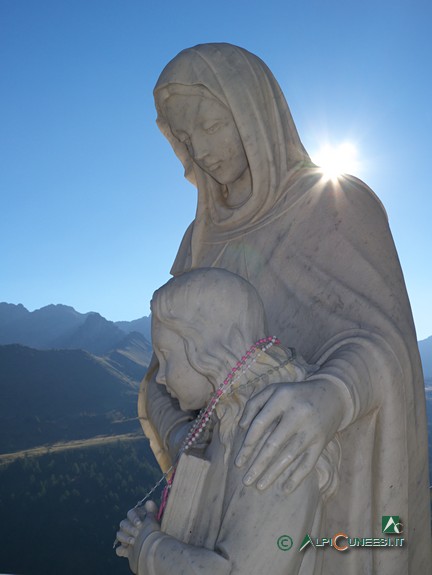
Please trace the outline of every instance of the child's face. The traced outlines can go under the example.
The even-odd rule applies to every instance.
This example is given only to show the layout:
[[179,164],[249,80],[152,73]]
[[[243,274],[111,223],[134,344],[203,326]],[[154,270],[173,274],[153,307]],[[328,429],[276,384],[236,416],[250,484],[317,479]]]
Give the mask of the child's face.
[[156,378],[157,382],[166,386],[170,395],[178,400],[182,410],[192,410],[201,409],[208,401],[213,390],[211,383],[206,377],[196,371],[190,364],[185,351],[184,340],[178,335],[164,326],[161,322],[153,318],[152,331],[152,337],[154,350],[159,362],[159,368]]

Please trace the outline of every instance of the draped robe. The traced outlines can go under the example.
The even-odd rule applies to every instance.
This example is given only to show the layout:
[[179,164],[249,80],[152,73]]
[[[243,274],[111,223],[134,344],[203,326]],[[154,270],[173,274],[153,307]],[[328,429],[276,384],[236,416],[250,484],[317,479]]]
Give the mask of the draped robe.
[[[311,164],[299,138],[281,90],[265,63],[246,51],[227,44],[207,44],[183,51],[165,67],[155,89],[158,123],[185,167],[185,174],[198,188],[197,216],[185,234],[171,272],[176,275],[197,267],[221,267],[242,276],[255,286],[263,301],[271,333],[277,335],[285,345],[295,347],[309,363],[316,363],[321,367],[315,376],[336,383],[349,405],[337,435],[341,445],[340,483],[337,494],[327,501],[325,532],[310,534],[316,537],[331,537],[342,530],[351,537],[381,537],[381,516],[400,515],[407,545],[403,548],[356,550],[342,553],[331,550],[325,553],[321,574],[420,575],[431,571],[431,551],[426,422],[423,379],[411,311],[401,270],[384,209],[377,197],[363,182],[349,175],[329,181]],[[222,186],[193,163],[184,145],[175,139],[163,115],[163,103],[172,84],[189,88],[199,84],[230,109],[237,126],[249,164],[252,182],[251,197],[236,209],[227,207]],[[140,393],[139,412],[142,424],[163,467],[168,463],[166,438],[175,424],[186,416],[173,408],[173,403],[153,381],[155,365],[150,368]]]

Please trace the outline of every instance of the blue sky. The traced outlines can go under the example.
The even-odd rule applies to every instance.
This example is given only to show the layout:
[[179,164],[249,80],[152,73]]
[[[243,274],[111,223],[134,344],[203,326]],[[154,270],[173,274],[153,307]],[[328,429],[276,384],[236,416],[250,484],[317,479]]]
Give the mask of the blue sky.
[[152,89],[165,64],[182,49],[202,42],[225,41],[240,45],[260,56],[270,67],[282,86],[303,142],[312,157],[324,143],[354,142],[360,163],[356,174],[372,187],[386,207],[408,287],[419,339],[432,335],[432,307],[429,300],[432,289],[432,196],[430,182],[432,115],[431,33],[432,3],[418,0],[362,0],[264,1],[220,0],[216,3],[137,0],[0,0],[0,246],[0,302],[21,303],[31,310],[53,303],[65,303],[82,312],[94,310],[112,320],[131,320],[148,314],[152,292],[168,279],[170,267],[186,227],[194,217],[197,192],[184,179],[180,163],[156,127]]

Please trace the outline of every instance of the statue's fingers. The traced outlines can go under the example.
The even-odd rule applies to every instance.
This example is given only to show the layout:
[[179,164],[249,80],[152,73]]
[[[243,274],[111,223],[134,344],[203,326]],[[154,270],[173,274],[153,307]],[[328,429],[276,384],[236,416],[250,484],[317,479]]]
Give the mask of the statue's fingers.
[[274,410],[273,406],[267,404],[254,419],[247,432],[240,450],[239,451],[235,462],[238,467],[242,467],[247,461],[249,461],[252,455],[256,454],[258,446],[270,435],[278,425],[280,420],[281,414]]
[[267,402],[275,390],[270,386],[259,393],[247,401],[243,414],[239,422],[239,426],[244,429],[248,428],[254,418],[259,412],[262,408]]
[[127,517],[132,525],[136,527],[138,527],[142,524],[141,515],[136,507],[132,509],[127,512]]
[[122,545],[121,545],[117,547],[116,547],[115,551],[117,556],[122,557],[128,557],[128,549],[126,546]]
[[127,546],[129,545],[133,545],[135,542],[135,538],[122,530],[117,532],[116,535],[117,540],[121,543]]
[[281,452],[289,439],[291,434],[286,428],[276,424],[275,428],[267,432],[267,438],[265,439],[259,452],[255,451],[256,456],[253,460],[252,464],[243,478],[243,483],[246,485],[250,485],[267,472],[272,463],[277,461],[279,459]]
[[150,500],[145,503],[145,511],[149,514],[153,514],[153,515],[157,514],[158,510],[158,508],[155,502],[151,500]]
[[292,470],[291,469],[289,477],[283,486],[284,491],[288,494],[295,490],[305,478],[313,469],[317,460],[319,454],[317,455],[315,450],[312,448],[307,451],[301,456],[298,459],[292,466],[296,468]]
[[135,537],[139,534],[139,530],[131,523],[129,519],[125,519],[120,522],[120,530],[128,535]]
[[263,490],[267,488],[277,480],[281,475],[289,470],[290,474],[292,471],[292,464],[301,456],[305,449],[305,438],[303,433],[297,433],[292,437],[284,448],[276,454],[272,461],[264,470],[257,482],[257,487],[259,490]]
[[257,444],[261,441],[266,434],[267,423],[261,416],[259,419],[255,419],[245,437],[242,445],[237,455],[235,462],[237,467],[241,467],[247,463],[256,452],[257,448]]

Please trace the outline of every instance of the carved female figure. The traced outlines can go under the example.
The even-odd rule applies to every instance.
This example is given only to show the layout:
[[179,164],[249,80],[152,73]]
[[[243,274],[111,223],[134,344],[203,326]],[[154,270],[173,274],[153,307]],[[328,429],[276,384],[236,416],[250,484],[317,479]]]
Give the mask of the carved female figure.
[[[339,449],[336,441],[331,441],[324,449],[314,469],[288,498],[279,478],[264,492],[243,486],[241,472],[233,463],[247,430],[239,426],[247,399],[274,383],[304,381],[314,385],[317,366],[308,365],[290,349],[285,349],[276,338],[268,337],[263,305],[256,291],[249,282],[225,270],[209,268],[191,271],[173,279],[155,293],[152,302],[152,341],[159,364],[156,381],[178,400],[183,410],[197,410],[207,406],[196,429],[196,439],[182,455],[175,476],[165,513],[172,512],[161,528],[154,516],[154,506],[147,502],[147,517],[135,508],[122,524],[117,538],[123,543],[116,553],[128,557],[133,572],[140,574],[196,573],[262,575],[270,563],[272,575],[318,572],[319,558],[314,554],[275,552],[277,540],[289,529],[291,541],[300,541],[306,533],[320,528],[323,512],[322,503],[337,490]],[[194,461],[199,456],[209,463],[199,487],[190,492],[177,486],[177,482],[196,484]],[[312,421],[309,425],[320,425]]]
[[[270,332],[298,350],[308,363],[320,365],[313,387],[308,380],[297,386],[277,382],[256,393],[246,405],[242,423],[249,429],[235,462],[244,474],[244,485],[265,490],[276,480],[284,483],[286,494],[294,491],[310,475],[326,445],[338,434],[341,446],[340,482],[335,496],[326,502],[325,533],[335,534],[343,528],[355,537],[381,536],[381,516],[399,514],[410,547],[357,553],[325,553],[322,573],[425,574],[431,566],[427,466],[427,443],[423,382],[413,322],[402,274],[384,210],[374,193],[362,182],[351,176],[326,181],[302,146],[283,95],[273,75],[259,58],[230,44],[206,44],[183,51],[165,67],[154,90],[159,124],[185,168],[185,175],[198,189],[197,213],[182,242],[171,273],[176,276],[198,267],[220,267],[246,278],[257,290],[265,306]],[[156,360],[148,373],[140,393],[139,410],[142,424],[162,467],[166,469],[187,421],[193,418],[155,382]],[[320,425],[309,427],[313,419]],[[320,410],[315,407],[318,393]]]

